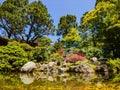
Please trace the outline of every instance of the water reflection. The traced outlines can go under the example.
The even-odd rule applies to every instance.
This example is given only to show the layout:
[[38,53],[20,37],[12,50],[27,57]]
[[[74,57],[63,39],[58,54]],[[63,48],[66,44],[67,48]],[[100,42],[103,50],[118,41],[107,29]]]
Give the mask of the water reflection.
[[[35,72],[33,73],[6,73],[1,73],[0,76],[0,90],[65,90],[63,89],[68,90],[99,90],[101,87],[101,90],[116,90],[120,90],[120,74],[114,75],[112,75],[108,73],[101,74],[87,73],[58,73],[60,74],[53,73]],[[85,89],[85,88],[89,88],[90,89]],[[115,82],[117,83],[114,83]],[[112,89],[111,88],[112,86]],[[58,88],[60,89],[57,89]]]
[[31,74],[29,73],[20,73],[20,77],[21,81],[25,84],[30,84],[36,80],[43,80],[41,79],[47,80],[53,82],[62,82],[66,83],[66,82],[71,80],[75,80],[83,82],[88,82],[92,80],[93,79],[95,79],[95,74],[93,73],[85,73],[87,74],[83,73],[60,73],[62,74],[51,73],[37,72]]
[[28,73],[20,73],[20,77],[21,81],[25,84],[31,84],[34,80],[35,79],[33,75]]

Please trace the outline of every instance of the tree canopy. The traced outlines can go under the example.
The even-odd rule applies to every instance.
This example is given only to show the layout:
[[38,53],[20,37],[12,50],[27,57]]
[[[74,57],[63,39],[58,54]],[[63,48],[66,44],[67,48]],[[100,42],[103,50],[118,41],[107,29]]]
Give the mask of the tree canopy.
[[72,28],[76,28],[77,27],[76,16],[69,14],[68,15],[60,17],[60,20],[58,26],[58,35],[62,35],[64,38],[66,34],[67,35],[71,29]]
[[62,37],[62,41],[65,43],[66,47],[68,47],[69,48],[74,46],[76,44],[74,43],[79,43],[81,40],[80,36],[79,36],[76,28],[71,28],[71,29],[67,35],[63,38]]
[[[103,2],[103,1],[98,2],[93,10],[90,11],[85,14],[82,19],[82,26],[84,29],[85,30],[90,31],[89,34],[91,31],[92,40],[94,44],[93,46],[97,46],[101,41],[104,43],[102,47],[106,47],[112,51],[114,56],[116,56],[118,52],[116,48],[118,48],[119,44],[118,46],[119,39],[118,37],[119,33],[118,34],[119,30],[119,28],[118,30],[120,24],[118,23],[120,22],[119,19],[119,8],[116,7],[118,7],[116,3],[110,2],[106,0],[106,1]],[[113,42],[117,40],[118,42]]]
[[2,28],[6,34],[7,34],[8,38],[16,39],[20,39],[27,42],[27,43],[29,42],[33,42],[38,38],[44,35],[49,34],[51,33],[53,29],[52,30],[53,24],[53,20],[52,20],[50,15],[47,10],[46,6],[39,0],[31,3],[29,3],[29,0],[7,0],[5,1],[4,1],[2,5],[0,5],[1,14],[0,15],[0,28]]

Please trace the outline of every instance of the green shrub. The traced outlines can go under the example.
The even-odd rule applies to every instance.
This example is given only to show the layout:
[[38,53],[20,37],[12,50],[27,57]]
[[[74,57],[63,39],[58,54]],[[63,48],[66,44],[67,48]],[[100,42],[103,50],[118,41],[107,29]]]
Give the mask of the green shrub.
[[19,42],[15,41],[9,41],[8,44],[8,46],[19,46],[21,44]]
[[113,79],[112,77],[112,82],[117,83],[115,82],[120,82],[120,74],[115,74]]
[[33,46],[32,48],[29,44],[25,43],[20,43],[19,46],[27,53],[29,61],[30,60],[32,60],[33,56],[32,58],[33,55],[33,51],[34,53]]
[[48,60],[50,57],[50,53],[51,55],[54,51],[54,47],[50,46],[46,46],[48,47],[38,47],[40,48],[37,47],[34,52],[33,54],[33,58],[36,60],[38,61],[36,62],[44,61]]
[[114,73],[118,72],[117,71],[116,67],[119,67],[120,69],[120,59],[118,58],[116,59],[110,59],[107,61],[107,65],[111,68],[109,69],[113,71],[113,73]]
[[34,48],[32,47],[28,44],[24,43],[20,43],[20,47],[25,51],[30,51]]
[[58,50],[63,48],[63,46],[62,42],[56,42],[54,43],[54,47],[57,51]]
[[88,47],[88,49],[86,49],[86,54],[87,58],[90,58],[94,57],[101,58],[99,57],[103,56],[103,51],[100,49],[96,47]]
[[16,41],[11,41],[7,44],[10,46],[18,46],[24,50],[27,54],[28,57],[26,57],[30,60],[32,60],[33,53],[34,51],[33,47],[26,43],[20,43]]
[[4,46],[0,47],[0,70],[3,71],[10,71],[19,70],[21,66],[25,64],[28,60],[27,56],[28,58],[28,54],[19,46],[19,43],[15,42],[10,42],[10,44],[9,42],[7,46]]
[[63,60],[63,56],[58,53],[54,53],[50,55],[50,60],[56,60],[61,62]]

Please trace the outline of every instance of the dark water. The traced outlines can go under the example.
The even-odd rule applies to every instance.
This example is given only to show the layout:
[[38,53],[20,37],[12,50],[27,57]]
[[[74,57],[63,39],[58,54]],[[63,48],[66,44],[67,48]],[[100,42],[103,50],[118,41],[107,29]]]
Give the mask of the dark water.
[[107,73],[105,74],[92,74],[94,73],[89,74],[71,73],[52,74],[51,74],[39,72],[35,72],[31,74],[29,73],[0,73],[0,90],[120,90],[120,84],[119,79],[120,81],[120,76],[119,74],[115,76],[116,75],[111,75]]

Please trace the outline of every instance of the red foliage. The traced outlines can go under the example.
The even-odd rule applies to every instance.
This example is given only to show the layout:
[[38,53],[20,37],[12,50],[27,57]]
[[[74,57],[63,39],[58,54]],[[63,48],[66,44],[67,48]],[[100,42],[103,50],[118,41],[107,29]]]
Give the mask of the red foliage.
[[70,62],[73,63],[77,61],[84,61],[85,59],[86,58],[80,55],[74,55],[72,56],[71,56],[67,58],[66,57],[66,62]]
[[78,52],[73,52],[73,54],[76,54],[84,57],[86,56],[82,53]]
[[58,54],[63,55],[64,53],[65,52],[61,49],[58,49],[57,53],[60,53]]

